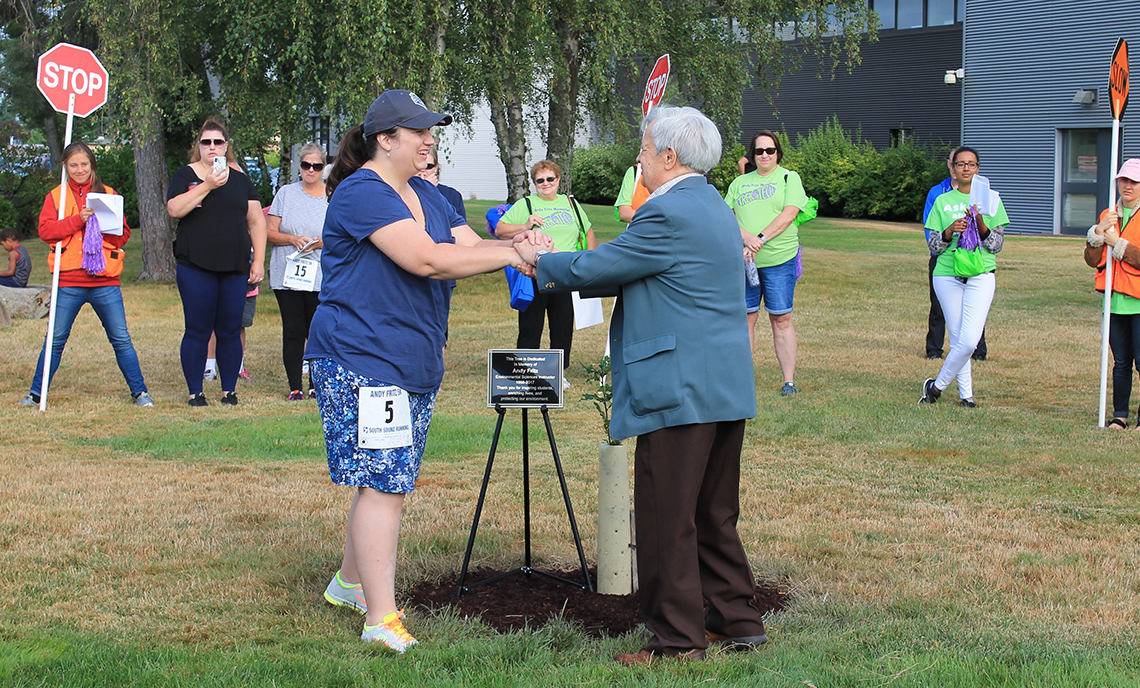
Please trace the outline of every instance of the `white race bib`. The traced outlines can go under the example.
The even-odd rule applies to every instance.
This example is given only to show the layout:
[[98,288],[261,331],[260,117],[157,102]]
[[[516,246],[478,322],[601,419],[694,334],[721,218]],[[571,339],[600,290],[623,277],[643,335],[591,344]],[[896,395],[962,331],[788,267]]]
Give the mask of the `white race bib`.
[[358,447],[369,449],[391,449],[411,446],[413,441],[409,397],[406,391],[396,386],[364,387],[359,389],[358,414]]
[[315,283],[320,272],[320,262],[310,254],[304,254],[286,258],[285,272],[283,280],[283,288],[302,291],[316,291]]

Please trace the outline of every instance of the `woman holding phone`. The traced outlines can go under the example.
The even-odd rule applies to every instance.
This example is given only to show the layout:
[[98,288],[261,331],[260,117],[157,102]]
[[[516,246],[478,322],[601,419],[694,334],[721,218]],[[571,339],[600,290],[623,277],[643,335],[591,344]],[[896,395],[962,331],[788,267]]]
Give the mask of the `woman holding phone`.
[[[298,153],[301,180],[279,189],[269,209],[267,220],[267,238],[273,246],[270,258],[270,285],[278,302],[282,320],[282,357],[290,390],[287,399],[293,401],[306,399],[303,389],[303,354],[312,318],[319,303],[319,294],[322,284],[320,262],[323,244],[321,238],[328,203],[323,175],[326,166],[324,149],[318,144],[311,142],[301,147]],[[309,396],[315,397],[310,377]]]
[[189,405],[197,407],[209,405],[202,391],[203,375],[211,333],[216,333],[216,345],[223,404],[237,405],[238,400],[234,392],[242,357],[240,334],[246,294],[250,285],[258,284],[263,280],[266,238],[265,222],[257,191],[247,176],[228,165],[236,160],[230,150],[228,133],[220,122],[209,118],[200,128],[195,145],[190,152],[191,163],[176,171],[169,186],[167,208],[170,216],[179,220],[174,252],[177,264],[176,277],[184,311],[185,331],[181,346],[181,362],[189,393]]

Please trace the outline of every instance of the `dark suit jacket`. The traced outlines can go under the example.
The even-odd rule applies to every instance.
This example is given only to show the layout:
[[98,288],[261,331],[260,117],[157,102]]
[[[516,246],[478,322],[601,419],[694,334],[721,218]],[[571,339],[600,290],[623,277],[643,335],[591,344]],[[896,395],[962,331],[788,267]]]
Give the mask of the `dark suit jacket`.
[[632,437],[665,427],[751,418],[756,412],[754,376],[745,309],[742,243],[736,218],[715,189],[702,178],[693,177],[679,182],[665,194],[644,204],[619,238],[592,251],[547,254],[538,261],[537,282],[542,291],[578,290],[618,295],[610,330],[614,399],[611,433],[616,438]]

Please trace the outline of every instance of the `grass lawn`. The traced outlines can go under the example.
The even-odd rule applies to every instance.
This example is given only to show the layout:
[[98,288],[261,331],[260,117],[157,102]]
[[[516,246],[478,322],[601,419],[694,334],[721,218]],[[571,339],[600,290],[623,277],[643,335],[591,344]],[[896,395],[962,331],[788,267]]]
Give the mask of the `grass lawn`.
[[[319,594],[338,565],[350,490],[330,485],[315,402],[287,402],[276,301],[265,288],[248,340],[247,361],[254,381],[239,383],[240,407],[188,408],[178,356],[182,311],[174,284],[124,282],[128,322],[157,408],[134,408],[93,311],[85,308],[75,325],[45,413],[14,405],[27,391],[47,322],[20,320],[1,332],[0,392],[0,686],[738,686],[1137,686],[1140,674],[1140,433],[1096,430],[1100,305],[1077,238],[1009,237],[999,258],[997,294],[988,324],[989,361],[975,364],[976,409],[916,406],[922,380],[939,368],[922,357],[927,308],[926,256],[918,225],[818,219],[803,229],[805,276],[797,287],[798,397],[783,399],[769,329],[761,323],[754,363],[759,415],[749,422],[743,458],[741,531],[756,574],[790,590],[791,607],[767,618],[771,643],[753,654],[713,653],[706,663],[624,670],[611,657],[641,647],[645,632],[597,642],[563,621],[506,636],[449,613],[410,612],[407,626],[423,643],[401,657],[359,643],[361,617],[325,604]],[[513,346],[517,329],[501,274],[460,281],[453,304],[445,377],[418,489],[406,502],[397,585],[456,579],[496,417],[485,405],[486,349]],[[518,413],[508,415],[473,563],[504,568],[519,565],[522,553],[520,427]],[[588,385],[575,364],[567,407],[551,414],[588,557],[594,557],[599,420],[578,396]],[[574,565],[576,557],[540,424],[531,424],[535,554],[539,566]],[[597,327],[576,333],[573,360],[594,360],[604,349],[604,332]],[[619,232],[611,208],[586,206],[601,241]],[[35,259],[33,282],[47,282],[43,243],[27,241]],[[138,238],[128,245],[128,275],[139,273]],[[479,229],[489,202],[470,202],[472,225]],[[205,393],[217,400],[217,381]]]

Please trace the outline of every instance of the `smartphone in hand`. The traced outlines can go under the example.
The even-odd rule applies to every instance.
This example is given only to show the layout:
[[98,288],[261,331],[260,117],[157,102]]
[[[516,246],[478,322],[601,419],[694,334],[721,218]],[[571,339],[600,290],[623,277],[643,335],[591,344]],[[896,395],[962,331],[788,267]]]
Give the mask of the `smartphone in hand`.
[[317,239],[312,239],[296,251],[299,253],[304,253],[309,251],[321,240]]
[[212,165],[213,172],[217,173],[223,171],[226,167],[226,160],[225,156],[215,156],[213,159],[213,167]]

